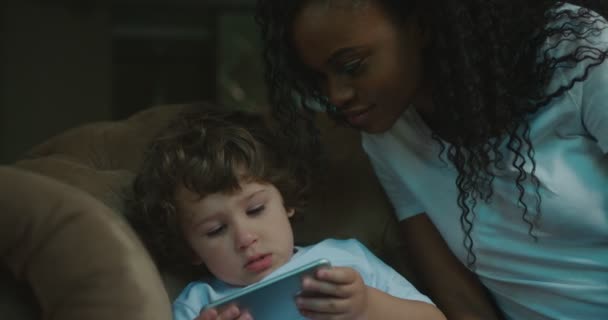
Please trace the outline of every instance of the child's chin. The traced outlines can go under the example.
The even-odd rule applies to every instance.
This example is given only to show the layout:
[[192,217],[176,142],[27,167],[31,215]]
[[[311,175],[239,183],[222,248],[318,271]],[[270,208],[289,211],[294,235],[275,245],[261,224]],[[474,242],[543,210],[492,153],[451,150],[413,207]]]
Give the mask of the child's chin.
[[258,282],[262,280],[273,272],[277,268],[270,268],[268,269],[263,271],[256,275],[255,279],[252,283]]
[[273,271],[266,271],[261,273],[245,278],[247,279],[242,279],[238,285],[239,286],[243,286],[243,287],[254,284],[261,281]]

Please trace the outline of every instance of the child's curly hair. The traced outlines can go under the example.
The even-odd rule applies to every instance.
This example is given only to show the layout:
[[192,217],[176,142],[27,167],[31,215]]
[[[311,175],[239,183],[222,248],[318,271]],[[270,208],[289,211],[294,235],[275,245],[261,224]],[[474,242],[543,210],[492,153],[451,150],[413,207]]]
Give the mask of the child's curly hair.
[[253,181],[273,184],[281,193],[285,206],[289,208],[301,208],[307,198],[310,182],[306,174],[301,174],[301,163],[282,150],[281,140],[266,123],[264,117],[260,114],[228,109],[211,105],[206,105],[199,109],[182,113],[175,119],[151,142],[145,153],[143,163],[133,185],[133,194],[130,200],[130,220],[161,269],[198,274],[205,274],[206,269],[192,266],[193,253],[182,234],[179,222],[179,213],[176,208],[176,190],[182,186],[203,197],[212,193],[236,191],[240,188],[239,181]]

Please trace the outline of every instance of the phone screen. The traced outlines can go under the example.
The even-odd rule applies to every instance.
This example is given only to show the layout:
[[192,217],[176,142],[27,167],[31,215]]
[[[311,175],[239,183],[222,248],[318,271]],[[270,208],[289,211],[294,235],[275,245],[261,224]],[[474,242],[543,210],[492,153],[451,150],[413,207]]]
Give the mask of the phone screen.
[[270,320],[277,317],[283,320],[301,317],[295,303],[295,298],[302,290],[301,286],[302,278],[307,275],[313,276],[317,269],[331,266],[330,262],[326,259],[318,259],[281,275],[246,287],[233,294],[211,303],[204,307],[206,309],[213,308],[220,309],[235,303],[242,310],[247,310],[255,319]]

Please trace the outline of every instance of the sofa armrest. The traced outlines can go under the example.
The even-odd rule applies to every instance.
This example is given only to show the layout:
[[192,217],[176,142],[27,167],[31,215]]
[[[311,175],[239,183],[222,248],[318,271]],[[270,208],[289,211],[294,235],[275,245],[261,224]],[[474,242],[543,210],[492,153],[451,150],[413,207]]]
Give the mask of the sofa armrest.
[[16,278],[28,282],[41,308],[44,319],[78,320],[87,319],[164,320],[171,319],[170,302],[157,270],[138,239],[119,215],[85,192],[48,177],[12,167],[0,167],[0,258],[8,267]]

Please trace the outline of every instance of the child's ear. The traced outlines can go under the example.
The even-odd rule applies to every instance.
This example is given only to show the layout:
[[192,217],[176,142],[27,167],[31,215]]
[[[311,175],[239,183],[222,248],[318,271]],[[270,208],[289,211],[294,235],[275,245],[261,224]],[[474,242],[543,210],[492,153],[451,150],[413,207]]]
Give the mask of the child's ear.
[[287,211],[287,216],[290,218],[294,216],[295,214],[295,208],[287,208],[286,213]]

